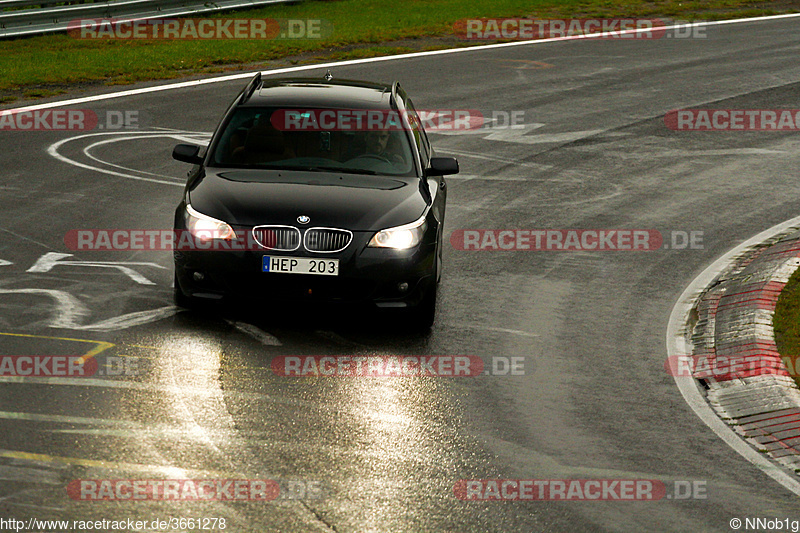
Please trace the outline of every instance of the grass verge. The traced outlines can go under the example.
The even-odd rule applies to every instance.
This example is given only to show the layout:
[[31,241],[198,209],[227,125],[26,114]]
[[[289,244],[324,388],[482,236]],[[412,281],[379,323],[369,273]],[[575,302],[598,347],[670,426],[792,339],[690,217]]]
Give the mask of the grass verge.
[[777,303],[773,320],[773,326],[777,348],[789,371],[800,387],[800,356],[800,318],[800,268],[790,278],[780,295]]
[[40,98],[87,86],[125,84],[142,81],[168,79],[253,68],[278,66],[273,63],[294,64],[393,54],[406,51],[484,44],[488,41],[463,41],[454,34],[454,22],[471,18],[529,17],[544,18],[610,18],[629,17],[670,18],[684,20],[737,18],[800,11],[800,0],[777,0],[755,3],[750,0],[721,0],[699,1],[671,0],[408,0],[400,4],[373,0],[308,0],[297,4],[281,4],[235,13],[209,15],[214,18],[322,19],[333,26],[331,35],[322,39],[290,40],[213,40],[152,41],[79,39],[60,34],[0,41],[0,103],[7,103],[19,98]]

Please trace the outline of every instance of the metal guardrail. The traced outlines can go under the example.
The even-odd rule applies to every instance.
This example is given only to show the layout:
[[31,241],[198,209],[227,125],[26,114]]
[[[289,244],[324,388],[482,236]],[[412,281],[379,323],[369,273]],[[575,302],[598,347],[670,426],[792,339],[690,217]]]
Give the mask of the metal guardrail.
[[[218,0],[214,1],[192,0],[108,0],[104,1],[82,0],[71,0],[70,5],[64,5],[66,0],[0,0],[0,38],[16,37],[66,31],[71,21],[82,19],[107,19],[112,18],[119,22],[183,16],[227,10],[240,9],[280,3],[296,3],[301,0]],[[32,6],[41,6],[37,8],[27,9]]]

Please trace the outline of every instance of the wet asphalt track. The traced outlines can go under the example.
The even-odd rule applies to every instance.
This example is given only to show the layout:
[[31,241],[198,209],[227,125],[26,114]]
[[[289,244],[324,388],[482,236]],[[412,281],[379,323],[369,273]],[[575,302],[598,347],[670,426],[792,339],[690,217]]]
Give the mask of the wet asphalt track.
[[[0,350],[3,355],[80,355],[95,349],[105,375],[92,378],[0,378],[0,514],[13,518],[108,519],[226,518],[226,531],[728,531],[731,517],[800,518],[798,499],[727,447],[688,408],[664,367],[664,335],[670,310],[686,285],[715,258],[751,235],[798,214],[800,195],[797,133],[698,133],[669,131],[662,118],[668,110],[693,106],[744,109],[797,108],[800,94],[800,44],[795,19],[710,28],[707,39],[565,42],[467,52],[333,68],[335,77],[401,82],[420,109],[477,109],[483,113],[523,111],[525,128],[430,136],[440,154],[458,156],[463,173],[449,180],[446,235],[460,229],[655,229],[669,240],[672,231],[703,232],[703,248],[641,252],[465,252],[446,245],[437,323],[430,335],[412,335],[353,317],[279,309],[265,300],[262,314],[202,315],[171,309],[171,252],[76,252],[71,258],[45,254],[66,253],[64,233],[77,228],[169,228],[187,167],[168,156],[179,138],[201,139],[211,132],[243,80],[85,104],[103,117],[107,111],[137,111],[140,131],[0,132]],[[273,374],[270,362],[279,355],[464,355],[525,358],[525,375],[460,378],[360,378],[288,379]],[[696,481],[706,488],[706,499],[644,501],[464,502],[453,496],[458,480],[488,478],[557,479],[648,479],[662,481],[670,492],[676,481]],[[274,502],[81,502],[68,498],[67,484],[80,479],[177,479],[280,479],[283,495]],[[135,276],[111,265],[45,264],[54,260],[130,263]],[[323,487],[310,498],[297,487]]]

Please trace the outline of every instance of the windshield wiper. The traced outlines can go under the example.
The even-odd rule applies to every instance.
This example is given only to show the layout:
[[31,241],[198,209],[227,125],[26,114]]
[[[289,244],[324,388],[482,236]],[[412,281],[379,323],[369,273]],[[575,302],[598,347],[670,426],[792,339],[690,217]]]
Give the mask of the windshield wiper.
[[329,166],[315,166],[311,167],[308,167],[308,170],[315,171],[322,171],[339,172],[353,174],[361,174],[376,175],[377,173],[376,171],[368,169],[358,169]]
[[355,169],[346,167],[315,165],[301,166],[303,165],[297,165],[295,166],[283,166],[267,167],[282,170],[304,171],[323,172],[338,172],[352,174],[360,174],[377,175],[376,171],[368,169]]
[[330,166],[304,165],[284,165],[263,164],[259,165],[239,166],[227,165],[231,168],[256,169],[281,170],[300,171],[325,172],[338,172],[352,174],[361,174],[374,175],[378,174],[376,171],[368,169],[357,169],[344,167]]

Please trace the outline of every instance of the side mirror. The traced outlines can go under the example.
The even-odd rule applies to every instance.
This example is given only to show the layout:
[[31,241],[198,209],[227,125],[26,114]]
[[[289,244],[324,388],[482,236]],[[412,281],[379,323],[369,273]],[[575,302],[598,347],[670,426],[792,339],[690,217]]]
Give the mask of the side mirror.
[[192,164],[198,164],[202,163],[202,158],[198,156],[200,150],[200,146],[185,144],[179,144],[174,147],[172,155],[173,159]]
[[439,176],[455,174],[459,173],[459,165],[457,159],[450,157],[434,157],[430,159],[429,167],[426,170],[426,176]]

